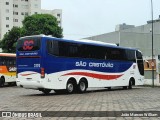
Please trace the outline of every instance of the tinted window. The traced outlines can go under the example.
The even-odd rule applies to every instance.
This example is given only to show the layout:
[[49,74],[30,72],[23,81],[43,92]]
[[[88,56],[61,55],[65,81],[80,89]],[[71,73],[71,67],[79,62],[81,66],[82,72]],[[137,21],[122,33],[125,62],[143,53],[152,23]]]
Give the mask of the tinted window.
[[125,50],[125,52],[127,60],[132,61],[136,62],[134,61],[136,61],[135,56],[135,51],[133,50]]
[[28,37],[30,38],[23,38],[18,40],[17,49],[19,51],[35,51],[40,49],[40,42],[41,44],[40,38],[34,38]]
[[49,53],[56,56],[73,57],[86,58],[97,59],[101,59],[118,60],[124,60],[135,61],[135,52],[134,50],[130,50],[115,48],[109,48],[101,46],[89,45],[78,43],[72,43],[64,41],[48,40],[47,41],[47,47],[48,53]]
[[141,52],[137,51],[136,50],[136,55],[137,59],[142,59],[142,55]]
[[0,57],[0,65],[4,65],[9,66],[17,64],[16,63],[16,58],[12,57]]
[[47,47],[48,53],[58,56],[59,54],[59,48],[58,41],[49,41],[48,39],[47,43]]

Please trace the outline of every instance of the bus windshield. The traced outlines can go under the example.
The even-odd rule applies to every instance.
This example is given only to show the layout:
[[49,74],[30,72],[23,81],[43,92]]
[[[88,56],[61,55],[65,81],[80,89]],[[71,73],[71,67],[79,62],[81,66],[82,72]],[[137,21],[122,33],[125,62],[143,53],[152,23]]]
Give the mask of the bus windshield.
[[22,38],[18,40],[17,49],[19,51],[35,51],[40,49],[41,42],[41,38],[39,37],[33,38],[35,37],[30,37],[26,38]]

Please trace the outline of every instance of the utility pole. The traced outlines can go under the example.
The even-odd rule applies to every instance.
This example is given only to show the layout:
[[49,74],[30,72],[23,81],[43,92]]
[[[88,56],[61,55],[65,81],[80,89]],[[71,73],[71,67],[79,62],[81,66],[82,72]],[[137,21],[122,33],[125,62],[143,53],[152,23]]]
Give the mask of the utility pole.
[[152,25],[152,32],[151,30],[152,37],[152,64],[151,62],[152,68],[152,86],[154,89],[154,65],[155,67],[154,63],[154,59],[153,58],[154,58],[153,45],[153,1],[151,0],[151,11]]

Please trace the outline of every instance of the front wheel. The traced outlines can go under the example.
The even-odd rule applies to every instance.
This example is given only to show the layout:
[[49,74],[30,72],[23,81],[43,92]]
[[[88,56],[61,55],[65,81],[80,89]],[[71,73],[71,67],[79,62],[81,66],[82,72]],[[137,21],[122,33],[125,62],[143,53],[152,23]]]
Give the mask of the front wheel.
[[129,82],[129,84],[128,89],[132,89],[133,83],[131,79]]

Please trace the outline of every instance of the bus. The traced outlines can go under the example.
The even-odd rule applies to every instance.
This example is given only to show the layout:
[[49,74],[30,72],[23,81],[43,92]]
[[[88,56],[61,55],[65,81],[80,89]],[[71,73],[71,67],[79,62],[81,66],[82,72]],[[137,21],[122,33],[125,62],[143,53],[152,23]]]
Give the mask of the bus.
[[0,53],[0,87],[3,87],[6,83],[10,85],[15,84],[16,82],[16,54],[8,53]]
[[126,89],[128,88],[131,89],[133,85],[143,85],[144,79],[144,70],[142,54],[139,50],[135,49],[120,47],[114,44],[110,44],[98,41],[86,40],[70,40],[59,38],[55,38],[50,36],[39,35],[30,36],[22,37],[18,40],[16,53],[17,55],[17,85],[24,88],[35,89],[41,91],[46,94],[50,93],[51,89],[58,93],[64,90],[68,93],[72,93],[77,92],[84,93],[87,88],[96,87],[104,87],[109,88],[117,86],[121,86]]

